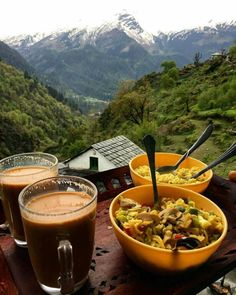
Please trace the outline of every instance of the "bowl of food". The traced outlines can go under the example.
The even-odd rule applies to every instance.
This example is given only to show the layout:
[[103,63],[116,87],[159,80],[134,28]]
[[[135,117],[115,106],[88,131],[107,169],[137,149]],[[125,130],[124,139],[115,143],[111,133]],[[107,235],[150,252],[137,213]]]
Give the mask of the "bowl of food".
[[122,192],[113,199],[109,209],[109,214],[114,232],[119,242],[127,256],[142,268],[151,272],[165,274],[174,274],[185,271],[194,269],[205,263],[221,244],[227,233],[227,220],[223,212],[214,202],[200,194],[184,188],[160,184],[158,185],[159,203],[159,207],[153,207],[153,190],[152,185],[137,186]]
[[[211,169],[207,171],[196,179],[191,177],[193,176],[202,169],[206,167],[207,165],[199,160],[191,157],[187,157],[180,165],[177,170],[167,173],[160,173],[156,172],[157,183],[169,184],[186,188],[194,191],[200,193],[204,191],[210,183],[213,173]],[[129,166],[131,177],[135,186],[143,185],[152,183],[151,180],[150,171],[148,161],[147,154],[140,154],[130,160]],[[173,153],[167,153],[155,152],[155,166],[156,168],[168,165],[175,165],[178,160],[179,160],[182,155]]]

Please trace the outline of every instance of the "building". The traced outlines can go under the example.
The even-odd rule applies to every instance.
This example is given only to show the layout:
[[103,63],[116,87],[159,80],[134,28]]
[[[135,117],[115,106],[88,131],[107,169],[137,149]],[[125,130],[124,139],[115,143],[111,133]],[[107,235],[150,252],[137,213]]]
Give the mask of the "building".
[[129,161],[135,156],[144,152],[143,150],[127,138],[124,136],[119,136],[112,138],[92,145],[88,148],[77,155],[63,162],[66,168],[72,170],[93,171],[100,172],[128,165]]

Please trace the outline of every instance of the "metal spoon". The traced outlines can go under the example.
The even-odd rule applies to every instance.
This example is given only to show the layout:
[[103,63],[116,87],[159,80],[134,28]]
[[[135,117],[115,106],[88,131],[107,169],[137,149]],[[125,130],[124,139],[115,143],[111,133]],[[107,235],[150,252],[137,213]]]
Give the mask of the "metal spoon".
[[147,153],[151,175],[153,188],[154,200],[154,207],[156,207],[156,209],[159,205],[158,195],[156,179],[155,166],[155,145],[156,143],[154,138],[150,135],[146,135],[143,139],[143,143],[145,147]]
[[198,173],[193,176],[192,177],[192,178],[196,178],[203,174],[205,172],[209,170],[219,164],[232,157],[236,155],[236,142],[235,142],[217,159],[211,163],[206,167],[198,172]]
[[197,140],[186,152],[178,161],[175,165],[171,166],[162,166],[156,169],[157,172],[162,173],[167,173],[176,170],[181,163],[194,151],[209,138],[213,130],[213,125],[211,122],[208,126],[200,136]]

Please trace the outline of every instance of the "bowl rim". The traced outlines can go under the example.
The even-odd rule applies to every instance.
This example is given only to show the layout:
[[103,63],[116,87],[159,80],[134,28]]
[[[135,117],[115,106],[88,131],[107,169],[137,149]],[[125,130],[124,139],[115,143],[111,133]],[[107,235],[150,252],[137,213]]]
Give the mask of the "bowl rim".
[[[178,184],[172,184],[166,183],[170,185],[175,185],[180,187],[185,186],[183,187],[191,187],[204,184],[210,182],[213,176],[213,171],[214,170],[210,169],[206,172],[209,172],[209,178],[208,176],[205,180],[198,183],[194,183]],[[150,180],[142,176],[136,172],[132,166],[132,162],[136,159],[142,156],[146,156],[147,158],[147,154],[146,153],[142,153],[142,154],[137,155],[130,160],[128,165],[133,174],[138,177],[142,179],[151,183],[151,178]],[[155,157],[156,155],[156,154],[167,155],[177,155],[181,157],[183,155],[176,153],[171,153],[159,152],[155,152]],[[195,161],[199,162],[204,165],[207,166],[207,164],[206,164],[200,160],[193,157],[187,157]],[[165,184],[160,182],[157,184]]]
[[[118,199],[124,192],[138,189],[141,187],[151,187],[153,186],[149,184],[145,184],[147,185],[138,186],[130,188],[120,193],[114,198],[113,199],[109,207],[109,216],[113,227],[125,238],[138,245],[150,250],[155,251],[157,250],[164,253],[174,253],[172,250],[155,247],[146,244],[139,241],[128,235],[116,224],[115,219],[112,213],[112,209],[114,205]],[[186,255],[195,253],[199,253],[208,249],[215,247],[215,243],[221,245],[222,242],[226,236],[228,229],[228,222],[226,217],[224,213],[218,205],[206,197],[192,190],[177,186],[172,185],[168,187],[171,188],[173,187],[179,189],[177,190],[182,190],[190,192],[199,195],[208,202],[211,203],[218,208],[218,209],[221,213],[222,220],[224,225],[223,231],[221,235],[217,240],[210,244],[201,248],[184,250],[178,250],[178,253],[183,253]],[[164,187],[168,186],[169,185],[163,184],[159,184],[159,186]]]

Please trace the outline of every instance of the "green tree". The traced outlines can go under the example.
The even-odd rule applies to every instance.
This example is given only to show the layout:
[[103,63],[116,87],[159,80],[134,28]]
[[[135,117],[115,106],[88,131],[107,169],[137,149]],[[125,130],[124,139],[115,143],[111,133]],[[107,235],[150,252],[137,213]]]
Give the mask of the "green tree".
[[153,106],[151,97],[150,93],[146,92],[141,93],[143,92],[132,91],[124,95],[118,99],[116,101],[113,106],[114,108],[114,112],[120,115],[120,117],[133,123],[139,125],[145,120],[149,121],[151,117],[150,116],[152,109],[153,111]]
[[202,54],[200,52],[196,52],[194,56],[194,64],[197,68],[200,64],[200,59],[202,58]]
[[175,85],[175,81],[172,77],[171,78],[167,72],[166,74],[162,74],[160,81],[160,84],[161,88],[166,89],[170,89],[174,87]]
[[176,68],[176,62],[174,61],[163,61],[161,64],[162,69],[163,67],[163,72],[167,72],[171,69],[174,68]]
[[176,81],[179,79],[179,71],[176,67],[172,67],[168,72],[169,77]]
[[24,74],[24,78],[27,79],[31,79],[31,77],[27,71],[25,69]]
[[117,98],[121,97],[132,90],[135,84],[135,81],[133,80],[124,80],[126,81],[121,81],[117,91],[115,95],[115,98]]
[[190,101],[190,93],[188,85],[180,85],[176,90],[174,94],[175,94],[176,98],[176,102],[178,105],[178,107],[182,109],[183,104],[187,115],[190,111],[189,103]]
[[229,53],[231,57],[231,58],[236,59],[236,45],[231,47],[230,46]]
[[106,130],[111,123],[112,122],[114,121],[113,104],[116,102],[111,102],[108,106],[103,112],[98,120],[99,121],[99,125],[101,130]]

